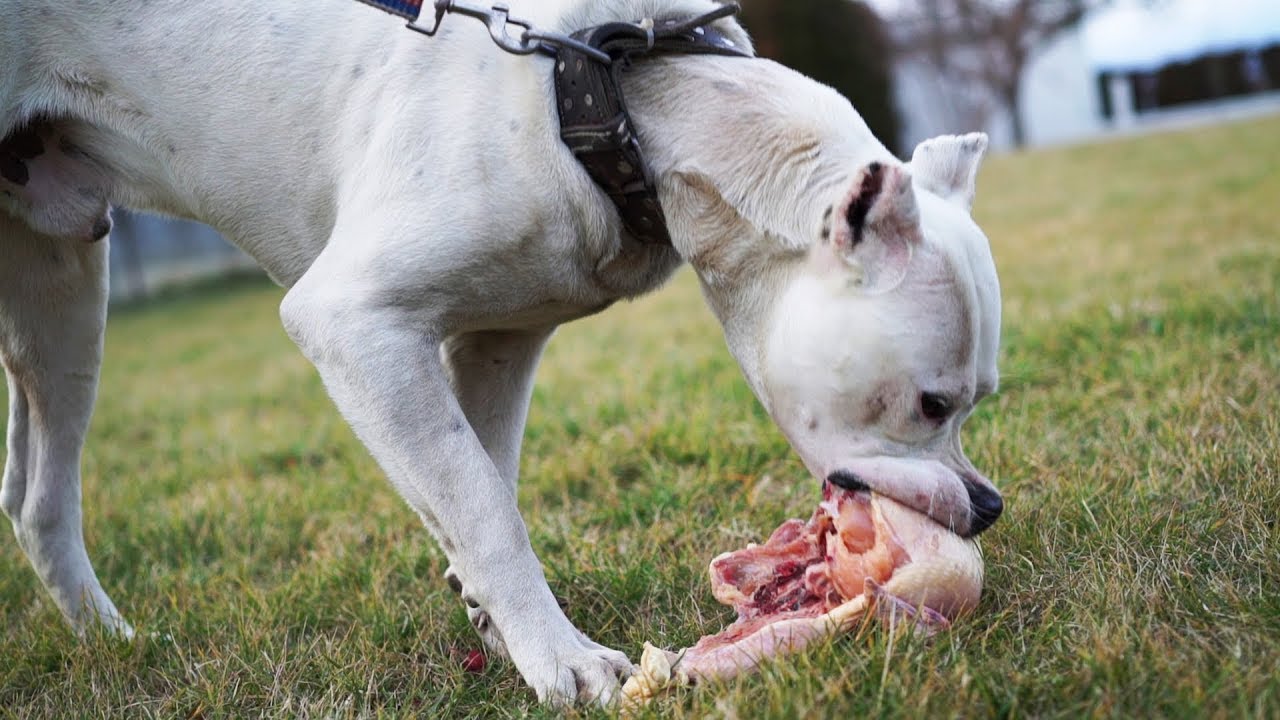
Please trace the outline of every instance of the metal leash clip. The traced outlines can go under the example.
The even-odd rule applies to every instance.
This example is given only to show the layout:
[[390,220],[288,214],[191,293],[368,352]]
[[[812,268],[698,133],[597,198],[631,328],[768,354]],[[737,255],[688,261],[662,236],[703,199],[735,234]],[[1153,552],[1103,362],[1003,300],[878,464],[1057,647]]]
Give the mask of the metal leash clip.
[[[612,60],[608,54],[566,35],[536,29],[530,22],[510,17],[510,7],[504,3],[496,3],[489,8],[455,0],[437,0],[434,4],[434,22],[429,28],[419,24],[417,19],[409,20],[407,28],[428,36],[434,36],[438,31],[446,13],[455,13],[480,19],[485,23],[494,42],[502,49],[513,54],[524,55],[540,52],[554,54],[554,47],[569,47],[582,53],[601,63],[610,64]],[[515,36],[508,32],[509,25],[521,28],[519,35]]]

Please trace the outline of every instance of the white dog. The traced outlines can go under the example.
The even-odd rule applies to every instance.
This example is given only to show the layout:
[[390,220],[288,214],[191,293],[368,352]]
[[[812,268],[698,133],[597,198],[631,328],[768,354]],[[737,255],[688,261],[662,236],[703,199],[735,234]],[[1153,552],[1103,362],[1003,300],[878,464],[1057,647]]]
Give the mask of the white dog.
[[[979,398],[995,390],[1000,313],[998,285],[987,241],[968,214],[985,136],[943,137],[924,143],[904,165],[875,140],[849,103],[830,89],[766,60],[692,55],[638,61],[622,82],[675,247],[640,243],[621,229],[615,208],[560,141],[551,92],[552,59],[503,53],[476,21],[451,16],[434,39],[404,31],[397,20],[350,0],[176,3],[0,1],[0,347],[9,387],[8,451],[0,503],[41,580],[75,628],[99,622],[128,635],[132,631],[95,578],[81,534],[79,457],[96,393],[107,300],[108,203],[143,208],[209,222],[260,262],[288,291],[280,310],[285,329],[317,368],[338,407],[449,557],[449,579],[490,648],[504,650],[544,702],[609,701],[631,665],[624,655],[594,643],[568,622],[548,587],[515,502],[518,458],[535,365],[555,326],[658,287],[683,260],[691,263],[750,386],[815,475],[846,487],[868,488],[920,509],[964,536],[980,532],[1000,514],[1000,496],[960,451],[959,428]],[[703,14],[711,0],[529,0],[515,10],[545,28],[569,31],[610,21]],[[744,49],[750,42],[734,22],[721,19],[714,26]]]

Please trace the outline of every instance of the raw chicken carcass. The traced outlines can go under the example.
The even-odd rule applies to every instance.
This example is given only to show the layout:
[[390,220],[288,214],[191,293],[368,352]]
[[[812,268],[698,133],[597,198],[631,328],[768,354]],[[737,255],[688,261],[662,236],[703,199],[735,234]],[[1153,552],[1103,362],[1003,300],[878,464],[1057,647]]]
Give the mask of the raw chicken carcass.
[[640,664],[623,688],[623,704],[634,707],[666,688],[731,677],[754,668],[767,659],[800,650],[812,642],[852,628],[870,610],[895,622],[904,619],[927,631],[935,631],[978,604],[984,567],[976,545],[955,535],[926,516],[882,496],[845,490],[826,484],[818,507],[807,522],[792,518],[781,525],[765,543],[722,554],[711,561],[710,574],[715,598],[738,611],[738,619],[719,633],[702,638],[695,646],[677,653],[646,645]]

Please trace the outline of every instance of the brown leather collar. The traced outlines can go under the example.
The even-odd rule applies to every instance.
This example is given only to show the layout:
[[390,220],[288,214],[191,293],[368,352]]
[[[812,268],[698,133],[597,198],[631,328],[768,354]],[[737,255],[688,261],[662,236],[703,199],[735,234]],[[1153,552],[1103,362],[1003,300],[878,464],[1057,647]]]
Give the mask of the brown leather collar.
[[554,68],[556,103],[560,118],[561,137],[597,185],[606,192],[617,208],[624,230],[642,243],[671,245],[671,241],[653,179],[644,160],[623,96],[620,78],[635,59],[654,55],[703,54],[750,57],[750,53],[708,23],[736,12],[738,6],[729,4],[703,16],[655,20],[651,23],[611,23],[575,32],[571,37],[606,53],[613,62],[605,64],[570,46],[557,47]]

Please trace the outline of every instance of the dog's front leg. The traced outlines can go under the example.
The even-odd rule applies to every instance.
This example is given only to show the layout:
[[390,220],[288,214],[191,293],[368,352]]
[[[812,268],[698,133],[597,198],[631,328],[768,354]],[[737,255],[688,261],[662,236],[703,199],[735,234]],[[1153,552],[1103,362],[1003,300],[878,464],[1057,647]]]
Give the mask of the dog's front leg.
[[[487,331],[464,333],[449,337],[441,346],[440,355],[450,381],[450,386],[470,425],[503,478],[515,492],[518,474],[520,449],[537,363],[551,330],[546,328],[522,331]],[[505,643],[483,608],[467,605],[467,614],[491,655],[508,656]],[[468,585],[458,568],[451,566],[445,571],[445,579],[452,590],[464,598],[469,598]]]
[[348,264],[324,255],[289,292],[280,309],[286,329],[317,368],[335,402],[408,503],[419,513],[465,582],[466,602],[486,615],[504,641],[513,662],[541,701],[561,704],[577,701],[611,702],[620,676],[630,671],[630,663],[623,654],[598,646],[580,635],[564,615],[549,588],[518,511],[513,484],[504,479],[471,426],[451,387],[437,350],[440,342],[430,310],[388,301],[388,293],[367,277],[352,277]]

